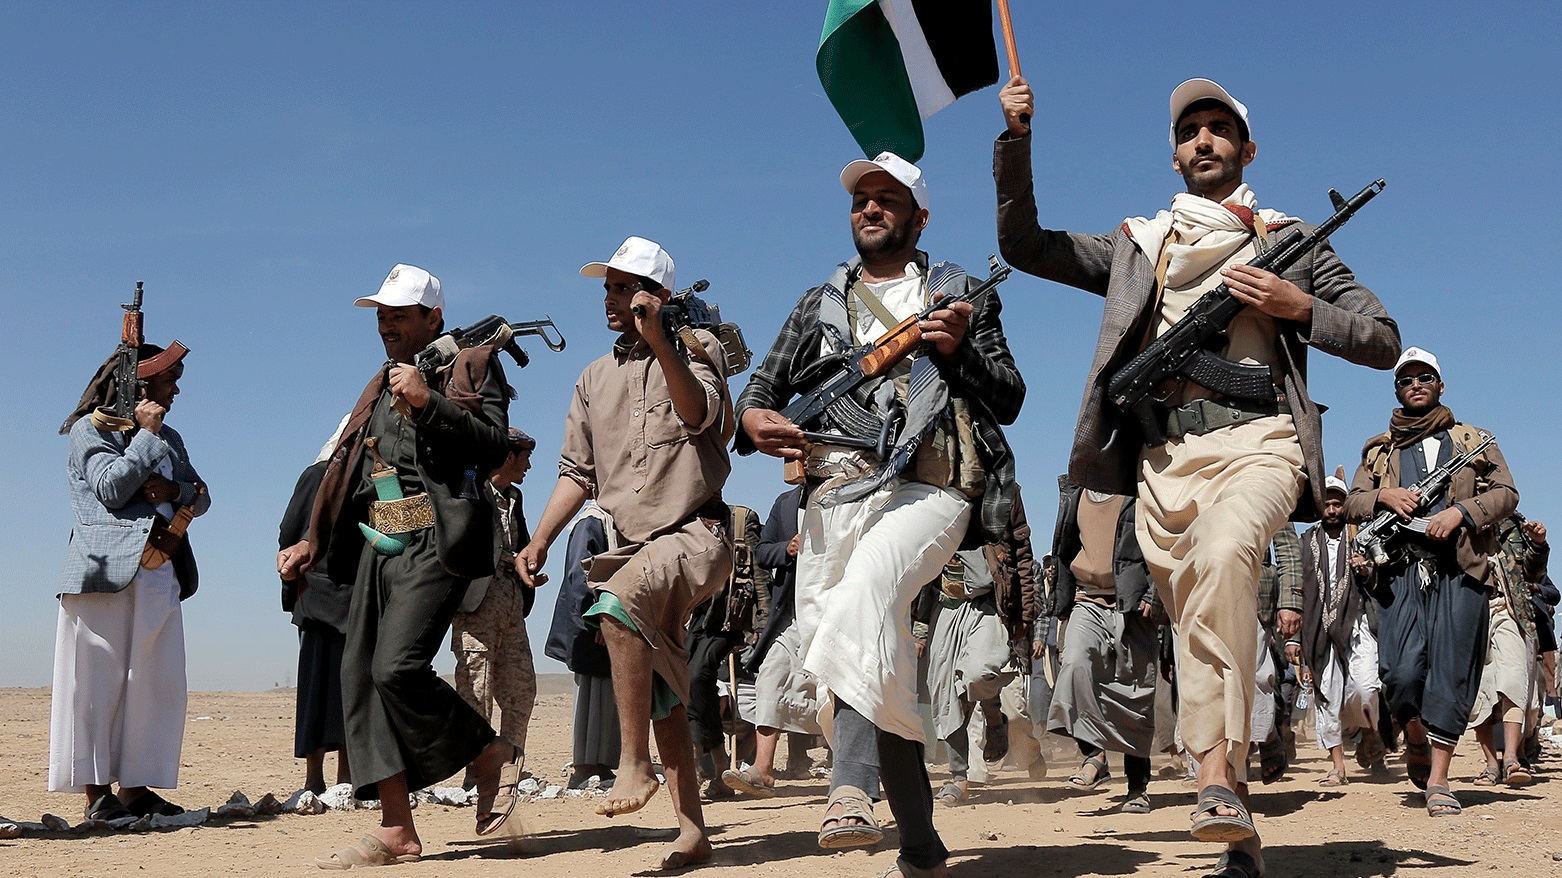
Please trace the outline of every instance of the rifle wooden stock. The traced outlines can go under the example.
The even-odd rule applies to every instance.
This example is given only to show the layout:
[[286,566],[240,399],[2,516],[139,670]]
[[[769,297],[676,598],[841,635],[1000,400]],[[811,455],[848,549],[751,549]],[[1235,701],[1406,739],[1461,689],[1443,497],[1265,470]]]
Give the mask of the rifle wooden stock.
[[875,347],[862,358],[862,374],[869,378],[881,376],[912,353],[921,342],[923,334],[920,328],[920,315],[913,315],[904,319],[876,340]]

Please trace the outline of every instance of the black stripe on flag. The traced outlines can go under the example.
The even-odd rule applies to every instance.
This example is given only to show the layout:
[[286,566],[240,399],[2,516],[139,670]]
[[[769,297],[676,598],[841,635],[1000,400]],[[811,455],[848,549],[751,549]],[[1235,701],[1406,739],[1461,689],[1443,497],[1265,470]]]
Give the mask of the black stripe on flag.
[[992,9],[990,0],[912,0],[912,5],[940,72],[956,98],[997,82],[999,76],[997,53],[992,27]]

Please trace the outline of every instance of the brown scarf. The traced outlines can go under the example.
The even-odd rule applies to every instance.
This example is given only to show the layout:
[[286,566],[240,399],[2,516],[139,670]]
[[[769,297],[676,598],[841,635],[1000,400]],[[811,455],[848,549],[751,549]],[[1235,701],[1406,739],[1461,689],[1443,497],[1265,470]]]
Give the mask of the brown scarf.
[[1415,418],[1405,413],[1404,409],[1395,409],[1391,417],[1388,435],[1394,448],[1401,449],[1409,447],[1436,433],[1449,430],[1455,423],[1453,414],[1448,407],[1441,405]]
[[[387,371],[383,365],[366,387],[340,433],[313,505],[307,538],[318,554],[325,545],[348,495],[364,430],[386,385]],[[462,350],[436,389],[457,406],[474,413],[481,412],[482,402],[481,389],[486,380],[489,367],[497,352],[490,346],[479,346]]]

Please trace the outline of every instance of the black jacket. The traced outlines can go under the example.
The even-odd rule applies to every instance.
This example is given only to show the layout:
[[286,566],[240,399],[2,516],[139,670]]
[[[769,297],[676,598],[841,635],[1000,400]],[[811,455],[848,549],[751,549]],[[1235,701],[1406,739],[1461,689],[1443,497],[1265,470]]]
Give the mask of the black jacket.
[[772,571],[770,586],[770,615],[766,626],[746,663],[750,672],[756,672],[770,646],[795,617],[795,602],[796,560],[785,552],[787,545],[798,532],[798,519],[804,491],[801,485],[778,496],[763,526],[755,555],[756,564]]
[[[1142,601],[1159,602],[1136,535],[1135,522],[1136,500],[1128,497],[1120,514],[1116,531],[1113,561],[1117,608],[1120,613],[1137,611]],[[1057,579],[1053,594],[1052,615],[1063,619],[1073,608],[1077,583],[1069,567],[1083,547],[1077,520],[1081,489],[1063,475],[1059,479],[1060,499],[1059,521],[1053,553],[1057,558]]]

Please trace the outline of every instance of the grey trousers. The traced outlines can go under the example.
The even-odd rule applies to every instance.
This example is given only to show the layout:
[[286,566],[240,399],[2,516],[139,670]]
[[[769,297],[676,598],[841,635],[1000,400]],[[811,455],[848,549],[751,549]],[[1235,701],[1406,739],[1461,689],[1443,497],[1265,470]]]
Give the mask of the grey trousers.
[[929,778],[923,758],[923,745],[879,729],[849,705],[837,698],[835,702],[833,743],[834,755],[831,789],[846,785],[859,787],[872,796],[881,783],[900,832],[900,856],[912,865],[921,868],[932,868],[947,860],[949,853],[933,826],[933,801]]

